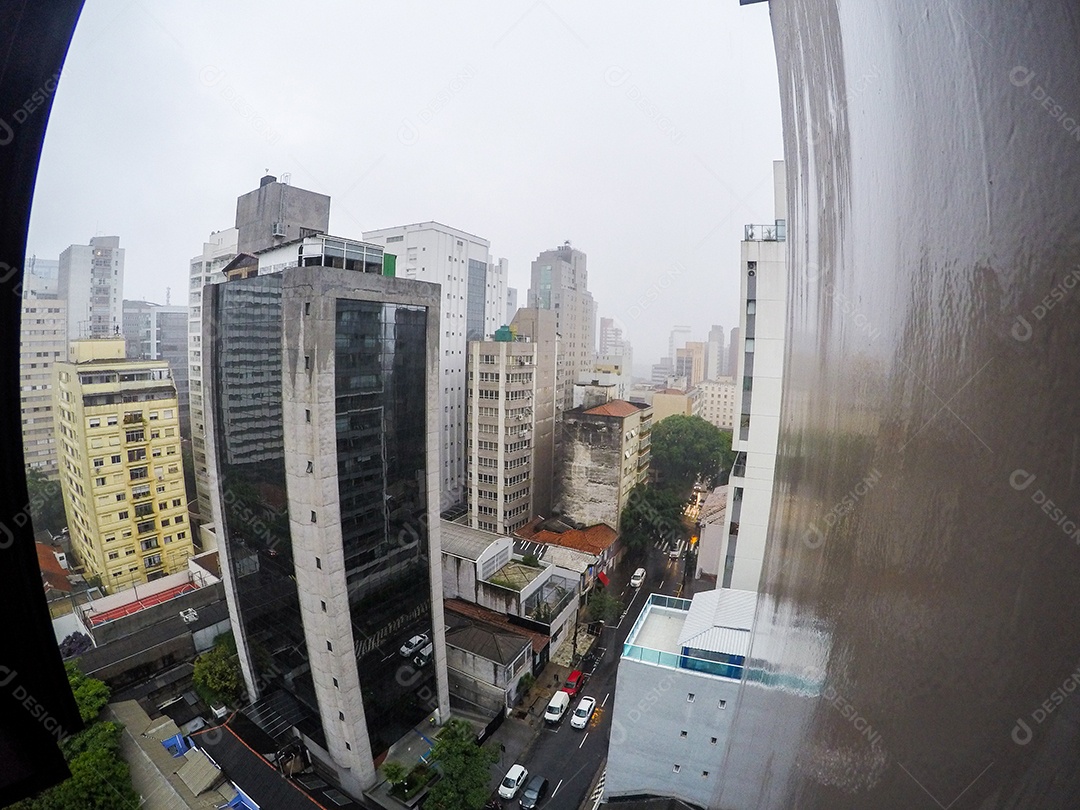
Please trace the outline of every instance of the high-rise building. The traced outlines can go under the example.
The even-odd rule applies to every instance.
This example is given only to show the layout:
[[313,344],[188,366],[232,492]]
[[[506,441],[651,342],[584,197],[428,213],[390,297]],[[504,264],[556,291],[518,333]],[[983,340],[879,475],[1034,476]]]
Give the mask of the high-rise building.
[[672,357],[662,357],[660,362],[652,366],[651,375],[651,383],[655,386],[665,386],[669,377],[674,376],[674,362]]
[[466,502],[466,396],[467,392],[466,365],[468,341],[488,338],[505,323],[508,267],[505,259],[495,260],[490,254],[489,240],[436,222],[426,222],[365,232],[362,238],[396,256],[397,277],[441,284],[443,331],[440,336],[440,374],[439,378],[442,448],[440,499],[444,510]]
[[[204,391],[212,505],[237,650],[251,704],[245,715],[282,744],[300,739],[326,778],[354,796],[377,782],[375,764],[394,743],[430,716],[446,717],[449,707],[446,677],[438,507],[440,294],[436,285],[382,275],[394,271],[377,245],[311,234],[290,248],[302,265],[273,271],[290,245],[265,253],[256,271],[204,289]],[[250,258],[240,255],[233,262],[245,266]]]
[[68,340],[74,340],[84,337],[105,337],[120,333],[122,326],[122,302],[125,250],[119,247],[119,236],[98,236],[90,239],[90,245],[71,245],[61,253],[59,261],[57,296],[68,301]]
[[541,315],[542,327],[548,334],[535,343],[526,336],[518,336],[511,327],[499,328],[492,340],[470,341],[468,369],[468,505],[470,526],[508,536],[522,526],[535,514],[550,510],[550,495],[542,512],[534,503],[534,488],[546,488],[543,479],[533,480],[534,466],[544,469],[542,456],[550,457],[554,426],[553,409],[543,408],[544,418],[539,420],[538,391],[543,395],[547,381],[547,397],[551,396],[556,361],[553,351],[541,352],[541,346],[554,344],[554,315],[547,311],[537,310]]
[[677,349],[681,347],[688,341],[692,340],[692,331],[689,326],[681,325],[676,325],[671,331],[669,335],[669,351],[668,355],[674,363],[677,356]]
[[25,262],[22,286],[22,315],[20,325],[20,403],[24,460],[27,467],[37,470],[51,478],[56,477],[58,466],[54,418],[54,364],[67,358],[68,348],[66,301],[58,297],[58,261],[30,258]]
[[704,380],[697,387],[700,397],[699,414],[702,418],[721,429],[732,430],[734,425],[736,409],[736,386],[733,378],[727,377],[721,377],[716,379]]
[[589,408],[575,408],[564,412],[563,460],[557,479],[556,511],[574,521],[588,525],[603,523],[618,531],[623,509],[634,486],[647,480],[651,453],[650,445],[653,415],[651,406],[619,400],[613,400],[604,404]]
[[518,308],[518,292],[517,288],[507,287],[507,305],[504,323],[508,324],[513,320]]
[[536,431],[533,438],[532,473],[532,514],[549,515],[553,505],[555,481],[555,425],[558,393],[557,380],[558,337],[555,325],[555,315],[552,311],[534,308],[519,308],[511,324],[511,328],[518,339],[527,339],[535,348],[537,359],[534,404]]
[[559,354],[557,372],[557,383],[559,391],[558,406],[560,412],[572,408],[573,388],[581,372],[591,371],[596,351],[596,304],[589,289],[585,253],[572,247],[567,241],[560,247],[542,252],[531,265],[531,285],[528,292],[528,307],[554,310],[556,314],[556,328],[559,338]]
[[689,341],[682,348],[676,348],[674,375],[680,377],[687,377],[687,386],[694,386],[706,378],[707,344],[702,342]]
[[648,732],[611,734],[604,789],[604,802],[620,798],[651,796],[678,799],[694,807],[712,807],[723,772],[724,757],[731,740],[749,654],[757,593],[720,589],[696,593],[690,600],[656,594],[649,597],[625,640],[618,666],[612,720],[614,728],[632,729],[644,720]]
[[169,363],[180,406],[180,420],[181,436],[190,437],[188,338],[189,309],[185,306],[161,305],[145,301],[123,300],[123,333],[126,343],[126,352],[129,359],[164,359]]
[[187,502],[180,446],[179,405],[168,362],[161,360],[126,360],[124,337],[74,340],[67,360],[56,363],[56,426],[60,465],[60,478],[72,547],[88,577],[95,577],[111,592],[187,569],[187,559],[194,554],[192,527],[187,524]]
[[192,258],[189,265],[188,345],[188,373],[189,425],[192,444],[192,455],[196,484],[196,510],[200,520],[209,521],[211,513],[209,482],[206,454],[204,399],[202,387],[203,379],[202,322],[204,286],[225,281],[222,269],[234,259],[237,253],[238,232],[235,227],[211,233],[201,254]]
[[707,344],[706,367],[705,379],[716,380],[725,375],[729,376],[726,366],[727,358],[724,327],[715,324],[709,332]]
[[736,456],[729,482],[729,501],[725,521],[722,587],[756,591],[759,587],[771,507],[779,432],[785,335],[787,287],[786,258],[786,202],[784,161],[774,161],[775,225],[747,225],[741,246],[741,301],[739,357],[735,380],[740,382],[741,400],[738,407],[739,419],[732,439]]

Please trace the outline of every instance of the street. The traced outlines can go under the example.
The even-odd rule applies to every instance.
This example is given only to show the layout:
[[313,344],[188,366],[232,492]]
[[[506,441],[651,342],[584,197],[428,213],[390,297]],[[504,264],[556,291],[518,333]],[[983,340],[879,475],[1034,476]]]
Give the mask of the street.
[[[636,592],[626,584],[635,565],[624,563],[616,581],[614,577],[609,591],[617,587],[627,608],[619,626],[605,629],[597,649],[603,648],[603,654],[598,656],[594,671],[558,726],[542,728],[528,755],[521,761],[531,775],[541,775],[549,780],[549,797],[540,805],[547,810],[577,810],[581,805],[602,761],[606,757],[618,661],[624,641],[650,593],[675,594],[681,582],[683,560],[668,560],[667,550],[653,547],[649,551],[646,582]],[[598,706],[587,728],[583,730],[571,728],[569,716],[583,694],[595,698]],[[503,804],[508,810],[516,810],[517,799]]]

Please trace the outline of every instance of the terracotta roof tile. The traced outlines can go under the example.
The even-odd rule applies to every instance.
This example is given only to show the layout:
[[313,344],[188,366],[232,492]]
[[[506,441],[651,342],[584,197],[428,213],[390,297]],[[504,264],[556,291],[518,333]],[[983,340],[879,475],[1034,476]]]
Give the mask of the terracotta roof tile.
[[596,415],[611,416],[623,418],[640,413],[642,409],[649,406],[640,405],[621,400],[612,400],[604,404],[584,411],[588,415]]

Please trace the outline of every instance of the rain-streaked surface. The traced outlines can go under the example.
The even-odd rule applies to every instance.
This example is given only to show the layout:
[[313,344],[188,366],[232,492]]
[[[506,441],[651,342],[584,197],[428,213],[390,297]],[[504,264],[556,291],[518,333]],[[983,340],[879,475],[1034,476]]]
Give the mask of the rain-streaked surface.
[[776,495],[752,657],[769,675],[744,689],[713,808],[1080,808],[1080,677],[1080,498],[1078,492],[1080,389],[1080,12],[1073,2],[773,0],[772,9],[780,76],[788,175],[790,276],[788,352]]

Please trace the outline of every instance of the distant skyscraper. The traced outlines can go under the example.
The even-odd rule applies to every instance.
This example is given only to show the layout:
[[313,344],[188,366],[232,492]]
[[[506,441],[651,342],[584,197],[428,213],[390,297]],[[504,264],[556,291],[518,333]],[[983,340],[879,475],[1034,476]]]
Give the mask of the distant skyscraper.
[[203,378],[202,326],[203,292],[205,285],[223,282],[225,277],[221,270],[236,257],[238,233],[235,227],[211,233],[208,241],[203,244],[203,253],[191,259],[189,267],[190,282],[188,315],[189,319],[188,336],[189,360],[188,396],[189,402],[189,427],[191,438],[197,497],[196,509],[201,521],[208,522],[212,519],[206,451],[204,401],[202,388]]
[[57,296],[68,301],[68,339],[73,340],[85,337],[105,337],[119,333],[122,327],[122,299],[125,249],[119,247],[119,236],[92,237],[89,245],[71,245],[60,254]]
[[165,306],[144,301],[123,300],[123,333],[126,343],[126,354],[129,359],[165,359],[169,364],[180,407],[180,430],[184,437],[190,436],[188,335],[189,309],[185,306]]
[[531,268],[531,284],[528,294],[528,307],[554,310],[556,314],[556,327],[559,337],[559,353],[557,377],[559,390],[558,407],[560,411],[572,408],[574,386],[580,373],[592,369],[596,350],[596,304],[589,289],[585,253],[572,247],[568,241],[563,246],[540,253]]
[[58,261],[31,258],[25,262],[22,286],[22,316],[20,326],[20,399],[24,460],[27,467],[38,470],[49,477],[55,477],[58,467],[53,398],[54,364],[68,358],[67,301],[58,297]]
[[695,386],[706,378],[707,344],[689,340],[683,347],[676,349],[675,365],[674,372],[675,376],[686,377],[688,387]]
[[[204,298],[205,402],[213,513],[239,661],[253,705],[245,713],[281,745],[299,739],[318,763],[320,774],[354,796],[377,783],[376,767],[390,747],[435,713],[448,717],[438,506],[440,289],[435,285],[382,275],[391,272],[378,245],[311,234],[302,242],[264,254],[258,274],[207,287]],[[427,637],[401,656],[402,644],[422,633]],[[272,272],[289,252],[295,265]]]
[[667,356],[671,358],[674,364],[677,355],[677,349],[681,347],[688,341],[692,339],[692,329],[688,326],[675,326],[671,331],[669,337],[669,351]]
[[665,386],[669,378],[674,375],[674,363],[672,357],[663,357],[658,364],[652,365],[651,382],[654,386]]
[[513,320],[518,308],[518,292],[517,288],[507,287],[507,305],[505,319],[505,323],[508,324]]
[[719,325],[714,325],[709,332],[707,347],[706,370],[706,379],[715,380],[726,374],[727,355],[725,341],[725,332],[723,327]]
[[439,380],[442,446],[441,503],[444,510],[466,502],[466,397],[467,393],[466,366],[468,341],[489,338],[506,320],[508,262],[492,258],[488,240],[436,222],[426,222],[365,232],[363,238],[370,243],[383,246],[387,253],[396,255],[397,277],[439,283],[442,288],[442,315],[444,327],[440,342],[440,371]]

